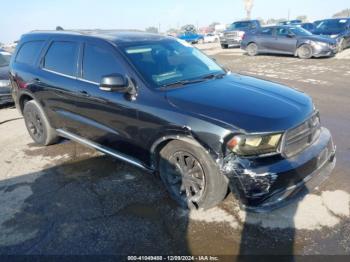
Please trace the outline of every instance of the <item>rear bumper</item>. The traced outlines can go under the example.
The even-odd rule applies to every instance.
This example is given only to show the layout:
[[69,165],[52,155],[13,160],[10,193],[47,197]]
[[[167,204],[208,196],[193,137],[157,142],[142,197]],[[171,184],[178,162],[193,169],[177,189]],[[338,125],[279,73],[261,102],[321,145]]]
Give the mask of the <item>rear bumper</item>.
[[289,159],[278,157],[267,159],[254,160],[242,159],[233,159],[226,164],[226,176],[229,178],[231,191],[235,193],[240,200],[243,208],[249,211],[256,212],[267,212],[286,205],[311,191],[329,177],[335,165],[335,147],[333,143],[331,135],[327,129],[323,128],[321,134],[318,140],[312,145],[301,153]]

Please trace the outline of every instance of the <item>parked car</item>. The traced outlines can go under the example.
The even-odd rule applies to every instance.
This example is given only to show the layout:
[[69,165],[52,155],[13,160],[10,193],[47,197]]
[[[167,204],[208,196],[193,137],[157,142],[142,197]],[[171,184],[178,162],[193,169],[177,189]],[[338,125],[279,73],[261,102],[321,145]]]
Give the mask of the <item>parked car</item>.
[[314,23],[304,23],[300,24],[300,26],[301,27],[308,31],[313,32],[313,31],[315,28],[316,27]]
[[209,33],[205,35],[204,36],[203,42],[206,43],[214,43],[219,42],[219,36],[217,34],[211,33]]
[[257,30],[261,27],[260,22],[257,20],[247,20],[245,21],[238,21],[233,23],[228,29],[224,31],[220,38],[221,47],[224,49],[229,48],[227,47],[234,46],[239,47],[242,40],[245,34],[245,33]]
[[11,94],[10,84],[9,75],[9,66],[11,55],[11,54],[3,50],[0,50],[0,105],[8,104],[9,103],[13,102]]
[[228,186],[243,207],[255,211],[267,211],[289,202],[306,187],[316,185],[330,174],[335,164],[335,150],[330,132],[320,124],[319,114],[310,97],[304,93],[282,85],[238,74],[230,74],[196,48],[176,38],[138,32],[107,32],[99,31],[87,33],[61,31],[57,32],[33,32],[23,36],[11,61],[10,74],[14,99],[19,110],[23,113],[26,126],[32,139],[41,146],[56,143],[60,136],[68,138],[101,151],[151,173],[158,173],[172,197],[183,207],[194,208],[207,208],[217,205],[227,195]]
[[300,58],[307,59],[312,57],[333,56],[337,51],[337,43],[335,40],[314,35],[308,31],[298,26],[273,26],[269,27],[265,27],[255,33],[246,34],[241,44],[241,48],[247,51],[247,55],[253,56],[262,53],[287,54],[298,56]]
[[193,32],[185,32],[179,35],[178,36],[179,39],[183,40],[192,44],[203,43],[204,39],[203,35]]
[[283,21],[278,23],[278,25],[294,25],[301,24],[302,22],[301,20],[297,19],[295,20]]
[[336,18],[332,19],[328,19],[320,21],[316,28],[313,30],[313,34],[330,37],[334,39],[338,42],[339,50],[340,51],[341,51],[350,46],[350,18]]

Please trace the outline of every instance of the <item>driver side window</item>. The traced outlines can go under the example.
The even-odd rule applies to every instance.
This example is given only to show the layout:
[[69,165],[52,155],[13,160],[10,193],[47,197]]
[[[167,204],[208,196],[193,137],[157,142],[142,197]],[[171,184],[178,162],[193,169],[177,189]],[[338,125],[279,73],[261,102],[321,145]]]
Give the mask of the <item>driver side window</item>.
[[277,34],[277,36],[287,36],[289,34],[289,30],[285,28],[278,28],[276,32]]
[[96,45],[90,44],[85,44],[84,51],[82,67],[82,71],[83,73],[82,78],[86,80],[94,82],[99,84],[102,77],[108,75],[118,73],[123,73],[122,67],[114,54],[110,51],[106,49]]

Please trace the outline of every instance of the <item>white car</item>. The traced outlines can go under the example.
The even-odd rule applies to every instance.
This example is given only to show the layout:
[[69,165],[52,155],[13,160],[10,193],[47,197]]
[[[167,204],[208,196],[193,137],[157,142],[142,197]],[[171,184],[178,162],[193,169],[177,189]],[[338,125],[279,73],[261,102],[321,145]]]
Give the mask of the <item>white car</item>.
[[204,35],[204,41],[202,42],[207,43],[214,43],[219,42],[219,36],[215,34],[211,33],[207,33],[209,34]]

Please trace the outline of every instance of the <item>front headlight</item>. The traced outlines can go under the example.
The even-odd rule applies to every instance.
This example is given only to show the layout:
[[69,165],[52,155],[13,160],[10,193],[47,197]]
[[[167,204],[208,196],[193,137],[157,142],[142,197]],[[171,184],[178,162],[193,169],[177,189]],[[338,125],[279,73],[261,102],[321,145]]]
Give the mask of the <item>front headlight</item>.
[[277,152],[277,150],[281,140],[282,134],[272,134],[250,135],[245,135],[241,134],[233,137],[227,144],[228,149],[237,154],[243,156],[249,156],[267,154]]
[[317,47],[325,47],[329,46],[328,43],[320,42],[312,42],[313,45]]
[[339,36],[335,34],[330,36],[331,38],[335,38]]
[[10,85],[10,81],[8,80],[0,80],[0,88],[3,87],[9,87]]

